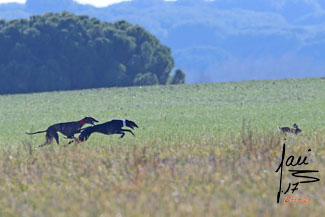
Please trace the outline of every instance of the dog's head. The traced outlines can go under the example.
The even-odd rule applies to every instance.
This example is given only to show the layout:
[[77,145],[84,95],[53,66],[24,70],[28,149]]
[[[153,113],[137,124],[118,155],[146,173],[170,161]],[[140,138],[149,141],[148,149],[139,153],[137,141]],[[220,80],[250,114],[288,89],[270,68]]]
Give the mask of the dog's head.
[[89,124],[94,125],[94,123],[99,122],[97,120],[92,117],[86,117],[81,120],[86,124]]
[[134,130],[134,127],[138,128],[137,124],[135,122],[128,120],[124,120],[126,121],[126,125]]
[[303,131],[299,128],[296,128],[295,133],[296,135],[302,132]]

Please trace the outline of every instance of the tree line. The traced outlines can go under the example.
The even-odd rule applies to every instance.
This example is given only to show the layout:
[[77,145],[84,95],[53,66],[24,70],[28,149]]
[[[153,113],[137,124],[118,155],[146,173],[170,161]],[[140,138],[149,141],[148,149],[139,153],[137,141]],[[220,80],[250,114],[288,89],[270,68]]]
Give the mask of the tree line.
[[43,15],[33,15],[28,19],[0,20],[0,94],[13,93],[18,93],[91,88],[121,86],[168,84],[184,83],[185,75],[181,70],[177,70],[174,76],[170,76],[174,63],[170,49],[160,43],[158,39],[139,25],[133,25],[123,20],[112,23],[105,22],[83,15],[75,15],[65,11],[61,13],[47,13]]

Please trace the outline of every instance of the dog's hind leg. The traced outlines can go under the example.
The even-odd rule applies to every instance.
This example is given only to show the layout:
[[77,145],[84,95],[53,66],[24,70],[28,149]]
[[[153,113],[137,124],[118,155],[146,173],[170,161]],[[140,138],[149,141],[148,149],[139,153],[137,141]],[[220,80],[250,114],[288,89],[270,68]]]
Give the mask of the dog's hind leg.
[[52,143],[53,139],[53,138],[48,136],[47,134],[46,137],[46,141],[42,144],[38,146],[41,147],[42,147]]
[[121,129],[122,132],[129,132],[134,136],[135,136],[133,132],[131,130],[125,129]]
[[57,132],[55,132],[54,134],[53,132],[53,137],[54,137],[58,145],[59,145],[59,137]]

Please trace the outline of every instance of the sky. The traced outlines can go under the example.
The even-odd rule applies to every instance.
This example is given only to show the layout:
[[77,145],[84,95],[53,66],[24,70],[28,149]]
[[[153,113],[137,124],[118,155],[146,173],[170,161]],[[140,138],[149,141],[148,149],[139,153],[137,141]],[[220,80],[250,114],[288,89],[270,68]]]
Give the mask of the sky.
[[[97,7],[104,7],[111,4],[118,3],[124,1],[128,1],[126,0],[74,0],[77,2],[84,4],[91,4]],[[3,3],[17,2],[18,3],[24,3],[27,1],[25,0],[0,0],[0,4]]]
[[[130,0],[73,0],[75,1],[82,4],[90,4],[96,7],[105,7],[111,4],[113,4],[125,1],[132,1]],[[0,4],[3,3],[17,2],[18,3],[24,3],[27,1],[25,0],[0,0]],[[167,1],[176,1],[174,0],[164,0]]]
[[26,0],[0,0],[0,3],[7,3],[14,2],[21,3],[25,3]]

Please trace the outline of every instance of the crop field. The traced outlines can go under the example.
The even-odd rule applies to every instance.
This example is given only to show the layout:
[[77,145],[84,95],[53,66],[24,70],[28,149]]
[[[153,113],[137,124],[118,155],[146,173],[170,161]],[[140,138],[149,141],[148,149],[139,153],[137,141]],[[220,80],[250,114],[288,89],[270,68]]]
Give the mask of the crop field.
[[[138,216],[167,216],[325,216],[325,187],[324,183],[325,159],[325,79],[298,79],[206,84],[99,89],[12,95],[0,95],[0,216],[108,216],[119,217]],[[140,128],[134,130],[135,137],[127,133],[123,139],[116,135],[92,134],[86,143],[65,145],[69,142],[60,134],[60,145],[54,144],[39,148],[45,139],[45,134],[28,135],[24,132],[44,130],[55,123],[79,120],[86,116],[92,116],[102,123],[114,119],[128,119],[136,122]],[[321,178],[319,182],[298,185],[299,189],[293,194],[281,195],[280,205],[276,203],[280,174],[274,172],[281,162],[282,143],[286,143],[286,155],[307,156],[309,164],[293,168],[319,170],[315,176]],[[277,130],[277,126],[291,126],[296,122],[303,131],[298,136],[288,135],[286,139]],[[283,203],[287,195],[296,198],[311,198],[311,203]],[[297,182],[298,178],[292,177],[286,169],[283,175],[283,190],[287,188],[289,182]]]

